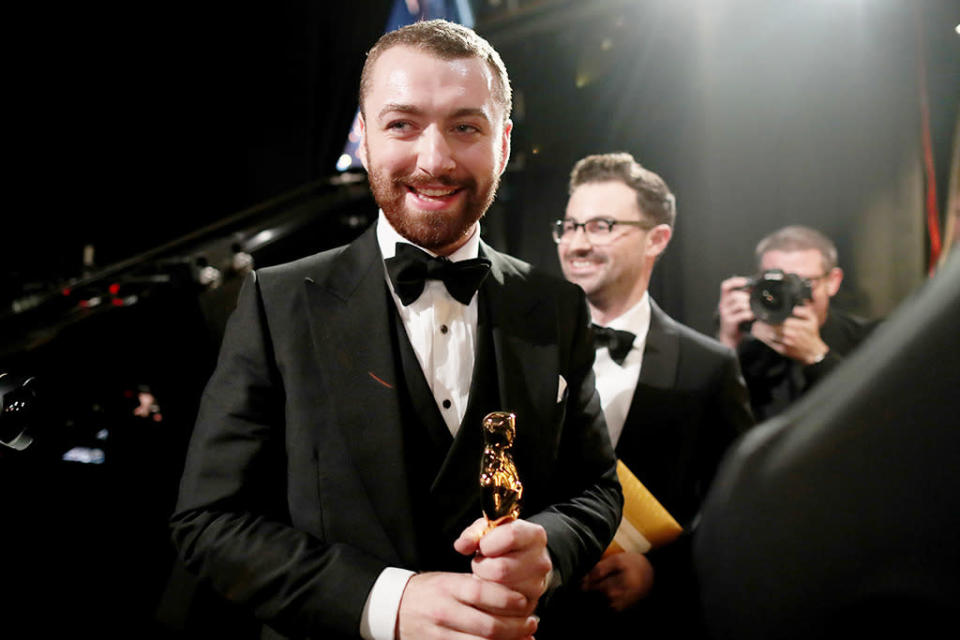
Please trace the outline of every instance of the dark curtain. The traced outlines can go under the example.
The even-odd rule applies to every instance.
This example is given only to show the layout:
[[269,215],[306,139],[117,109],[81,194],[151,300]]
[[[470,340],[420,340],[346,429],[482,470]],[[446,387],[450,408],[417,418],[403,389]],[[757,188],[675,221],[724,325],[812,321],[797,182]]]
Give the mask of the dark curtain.
[[4,247],[0,254],[0,293],[12,292],[20,283],[77,276],[81,270],[82,246],[93,244],[98,267],[124,260],[311,181],[333,175],[357,105],[356,93],[365,51],[383,34],[391,0],[332,2],[293,0],[215,5],[204,3],[156,3],[83,7],[66,4],[18,10],[25,15],[11,23],[23,29],[30,44],[24,54],[29,67],[15,93],[31,127],[18,127],[17,167],[30,170],[29,181],[11,180],[18,202],[4,217]]

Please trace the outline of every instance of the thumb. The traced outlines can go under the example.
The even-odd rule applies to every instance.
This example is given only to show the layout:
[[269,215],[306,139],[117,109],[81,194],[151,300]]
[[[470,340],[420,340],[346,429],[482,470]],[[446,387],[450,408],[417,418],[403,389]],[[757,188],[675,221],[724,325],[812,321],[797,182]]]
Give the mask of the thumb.
[[457,552],[463,555],[468,556],[475,554],[479,547],[479,541],[486,526],[486,519],[482,517],[476,520],[463,531],[454,543],[454,547]]

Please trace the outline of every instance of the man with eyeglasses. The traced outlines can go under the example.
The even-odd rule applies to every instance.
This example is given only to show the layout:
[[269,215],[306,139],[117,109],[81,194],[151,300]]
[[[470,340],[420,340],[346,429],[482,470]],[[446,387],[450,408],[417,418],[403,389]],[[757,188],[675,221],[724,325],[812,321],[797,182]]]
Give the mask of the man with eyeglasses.
[[[569,185],[570,195],[564,218],[553,223],[553,234],[564,276],[585,290],[594,324],[597,387],[616,454],[689,533],[694,529],[697,514],[721,457],[730,443],[753,424],[746,390],[734,352],[672,319],[658,307],[647,291],[653,268],[671,239],[676,212],[674,196],[661,176],[641,166],[628,152],[584,157],[573,167]],[[696,598],[689,565],[689,535],[644,555],[626,552],[606,556],[586,577],[580,599],[571,609],[592,611],[591,615],[576,615],[596,634],[601,623],[604,637],[659,630],[686,638],[698,634]]]
[[718,339],[737,351],[750,392],[753,411],[759,421],[778,414],[835,368],[870,332],[875,324],[830,307],[830,300],[838,291],[843,279],[843,271],[838,265],[836,246],[827,236],[811,228],[796,225],[785,227],[767,236],[758,243],[755,251],[759,273],[777,270],[798,276],[810,285],[810,300],[794,307],[790,316],[778,325],[757,320],[750,302],[750,279],[738,276],[723,280],[718,308],[720,325]]

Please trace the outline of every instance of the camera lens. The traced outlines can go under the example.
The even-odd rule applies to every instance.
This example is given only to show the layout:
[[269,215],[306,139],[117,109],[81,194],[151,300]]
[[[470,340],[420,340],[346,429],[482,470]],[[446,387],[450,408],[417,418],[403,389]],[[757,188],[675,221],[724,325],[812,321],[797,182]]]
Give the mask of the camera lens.
[[780,294],[779,287],[770,286],[768,287],[761,287],[758,292],[758,302],[764,307],[772,310],[782,308],[782,297]]
[[792,280],[789,274],[785,274],[780,270],[768,270],[757,278],[751,291],[750,300],[751,308],[757,320],[770,324],[781,324],[792,312],[793,307],[796,303],[791,286]]

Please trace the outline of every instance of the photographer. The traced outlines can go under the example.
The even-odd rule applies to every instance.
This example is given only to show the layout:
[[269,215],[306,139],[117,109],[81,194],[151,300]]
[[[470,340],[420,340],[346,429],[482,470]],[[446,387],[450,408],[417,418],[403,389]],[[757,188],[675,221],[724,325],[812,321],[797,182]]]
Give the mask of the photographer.
[[844,274],[837,264],[837,251],[832,241],[818,231],[802,226],[787,226],[760,240],[755,251],[760,275],[755,278],[733,277],[723,281],[718,307],[720,323],[718,338],[725,344],[737,350],[750,393],[753,410],[758,421],[766,419],[780,412],[828,373],[868,335],[874,325],[830,307],[830,299],[838,292]]

